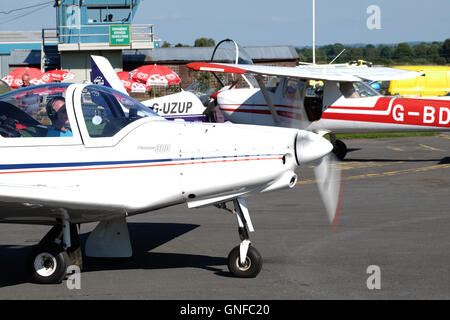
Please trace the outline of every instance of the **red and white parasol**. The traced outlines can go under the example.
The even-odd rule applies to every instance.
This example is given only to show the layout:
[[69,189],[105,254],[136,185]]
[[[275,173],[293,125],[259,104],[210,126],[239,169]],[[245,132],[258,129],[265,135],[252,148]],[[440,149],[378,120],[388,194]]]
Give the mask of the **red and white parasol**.
[[30,83],[35,84],[35,85],[48,83],[52,82],[49,76],[45,74],[40,70],[36,68],[22,67],[24,68],[17,68],[1,79],[6,82],[13,90],[23,85],[22,78],[23,74],[28,74],[30,77]]
[[135,69],[130,72],[131,78],[139,82],[145,83],[150,86],[163,86],[174,85],[180,83],[181,79],[179,77],[174,71],[167,67],[158,65],[145,65]]
[[75,75],[75,74],[69,71],[65,70],[58,69],[54,69],[54,70],[47,71],[45,74],[49,76],[51,81],[59,81],[70,80],[74,79]]
[[149,86],[143,83],[135,81],[134,79],[129,78],[129,76],[130,72],[126,71],[121,71],[123,72],[117,72],[117,74],[123,85],[127,91],[135,93],[144,93],[149,90]]

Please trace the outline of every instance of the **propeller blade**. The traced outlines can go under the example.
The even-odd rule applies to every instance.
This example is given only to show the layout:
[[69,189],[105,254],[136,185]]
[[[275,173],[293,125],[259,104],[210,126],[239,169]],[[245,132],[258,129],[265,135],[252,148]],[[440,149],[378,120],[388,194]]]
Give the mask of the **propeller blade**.
[[336,230],[338,222],[340,210],[343,187],[342,172],[340,164],[336,157],[333,153],[329,153],[329,154],[320,159],[318,164],[314,169],[315,174],[319,191],[327,212],[329,220],[332,225],[334,230]]
[[333,146],[328,140],[317,134],[309,131],[303,130],[299,130],[297,134],[296,143],[295,145],[296,149],[296,157],[298,165],[321,159],[328,154],[333,150]]

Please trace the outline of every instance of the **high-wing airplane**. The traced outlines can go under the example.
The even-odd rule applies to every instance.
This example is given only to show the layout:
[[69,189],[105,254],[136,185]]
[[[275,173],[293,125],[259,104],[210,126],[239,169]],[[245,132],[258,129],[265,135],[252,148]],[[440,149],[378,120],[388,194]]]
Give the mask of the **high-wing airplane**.
[[[304,129],[322,134],[329,134],[338,158],[343,159],[347,152],[346,144],[334,138],[336,133],[387,132],[408,131],[450,131],[450,100],[440,99],[403,98],[398,96],[388,97],[382,96],[364,81],[399,80],[417,76],[417,72],[380,67],[329,65],[303,65],[296,67],[278,67],[247,64],[237,64],[196,62],[186,65],[193,70],[243,75],[250,88],[237,88],[220,92],[215,96],[217,105],[227,119],[235,123],[254,124]],[[271,81],[263,81],[271,76]],[[323,85],[317,86],[319,80]],[[247,80],[253,77],[253,81]]]
[[0,95],[0,146],[2,153],[0,168],[0,223],[42,224],[53,226],[34,249],[27,266],[33,281],[40,283],[59,283],[65,276],[68,265],[82,265],[82,259],[77,224],[100,221],[86,241],[85,255],[95,257],[130,257],[132,253],[126,222],[126,217],[184,203],[190,208],[213,205],[236,213],[241,243],[228,255],[228,267],[232,275],[239,277],[254,277],[261,271],[262,257],[249,241],[249,233],[254,231],[245,199],[250,194],[294,187],[298,178],[294,169],[307,162],[319,160],[316,173],[321,182],[318,187],[331,221],[336,224],[341,188],[339,170],[334,170],[328,156],[333,147],[326,139],[309,131],[274,127],[211,123],[168,121],[122,92],[94,84],[71,84],[59,83],[24,88]]

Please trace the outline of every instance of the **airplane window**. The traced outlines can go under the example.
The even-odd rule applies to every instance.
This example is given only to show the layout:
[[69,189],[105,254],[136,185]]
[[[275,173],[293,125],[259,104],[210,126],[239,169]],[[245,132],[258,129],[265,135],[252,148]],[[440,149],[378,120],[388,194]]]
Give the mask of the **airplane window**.
[[302,98],[304,85],[306,84],[302,81],[294,78],[289,78],[287,79],[286,79],[283,92],[283,96],[288,99],[299,100],[303,99]]
[[68,137],[72,136],[71,129],[67,114],[65,103],[65,95],[67,88],[70,84],[54,84],[46,85],[34,86],[16,90],[4,95],[0,99],[0,135],[4,137],[12,137],[16,138],[21,137]]
[[279,86],[281,79],[278,77],[270,77],[266,85],[267,90],[273,93],[275,93],[278,86]]
[[372,88],[369,86],[362,82],[340,82],[339,84],[339,88],[344,97],[349,99],[356,98],[362,98],[366,97],[379,96],[380,94]]
[[95,85],[89,85],[83,89],[81,101],[84,119],[89,135],[94,138],[103,137],[112,137],[118,132],[126,126],[136,120],[145,117],[159,117],[159,115],[136,100],[117,91],[108,88]]
[[360,97],[365,97],[380,96],[381,94],[375,90],[375,89],[363,82],[355,82],[353,84]]

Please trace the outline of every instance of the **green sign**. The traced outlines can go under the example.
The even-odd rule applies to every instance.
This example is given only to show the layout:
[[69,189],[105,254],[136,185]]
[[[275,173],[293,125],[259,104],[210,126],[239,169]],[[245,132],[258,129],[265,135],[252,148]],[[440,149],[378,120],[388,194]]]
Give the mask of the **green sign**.
[[110,45],[113,46],[115,45],[120,46],[126,46],[130,45],[130,25],[110,25]]

